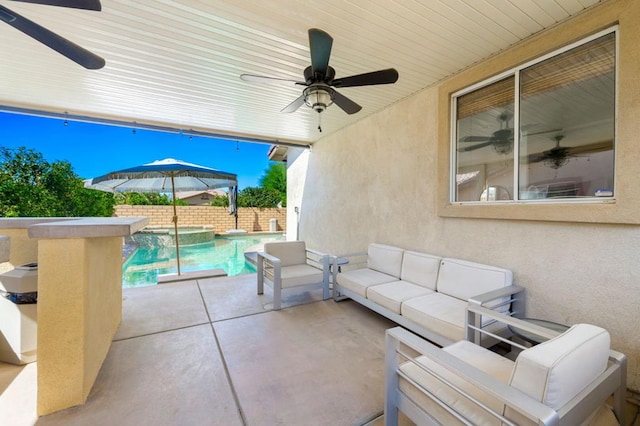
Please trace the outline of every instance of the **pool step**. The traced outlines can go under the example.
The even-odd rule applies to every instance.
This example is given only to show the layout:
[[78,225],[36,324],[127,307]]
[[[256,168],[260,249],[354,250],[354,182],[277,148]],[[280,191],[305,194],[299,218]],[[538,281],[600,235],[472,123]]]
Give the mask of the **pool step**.
[[227,276],[225,269],[217,268],[213,269],[186,272],[179,275],[174,273],[175,274],[162,274],[158,275],[158,284],[162,284],[174,282],[183,281],[206,278]]

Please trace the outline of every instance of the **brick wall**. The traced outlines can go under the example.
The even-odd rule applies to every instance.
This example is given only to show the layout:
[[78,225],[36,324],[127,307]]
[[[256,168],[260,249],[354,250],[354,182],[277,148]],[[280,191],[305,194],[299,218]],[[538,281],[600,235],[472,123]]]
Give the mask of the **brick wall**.
[[[177,206],[178,226],[196,226],[209,225],[214,227],[216,232],[222,232],[235,228],[235,217],[229,214],[227,208],[223,207],[203,206]],[[277,231],[286,232],[286,209],[280,209],[238,208],[238,228],[251,232],[270,231],[270,219],[277,219]],[[149,226],[172,226],[173,206],[154,206],[142,205],[138,206],[126,205],[117,205],[114,216],[119,217],[148,217],[150,221]]]

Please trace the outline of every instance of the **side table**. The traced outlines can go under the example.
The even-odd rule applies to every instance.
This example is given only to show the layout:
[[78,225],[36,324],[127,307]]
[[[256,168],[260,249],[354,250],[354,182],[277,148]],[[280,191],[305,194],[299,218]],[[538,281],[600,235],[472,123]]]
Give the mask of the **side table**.
[[[520,320],[528,322],[554,331],[563,332],[569,329],[570,327],[566,325],[557,323],[550,321],[541,319],[531,318],[519,318]],[[509,324],[509,329],[517,336],[530,343],[533,345],[536,345],[545,341],[548,339],[533,333],[523,330]]]

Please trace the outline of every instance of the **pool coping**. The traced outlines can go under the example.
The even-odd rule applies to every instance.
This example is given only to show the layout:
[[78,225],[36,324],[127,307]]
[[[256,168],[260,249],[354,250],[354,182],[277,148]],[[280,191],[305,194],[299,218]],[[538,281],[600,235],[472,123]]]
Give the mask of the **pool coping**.
[[182,273],[179,275],[174,273],[170,274],[158,274],[157,284],[162,284],[196,279],[216,277],[223,277],[228,276],[227,272],[221,268],[216,268],[214,269],[202,270],[186,272]]

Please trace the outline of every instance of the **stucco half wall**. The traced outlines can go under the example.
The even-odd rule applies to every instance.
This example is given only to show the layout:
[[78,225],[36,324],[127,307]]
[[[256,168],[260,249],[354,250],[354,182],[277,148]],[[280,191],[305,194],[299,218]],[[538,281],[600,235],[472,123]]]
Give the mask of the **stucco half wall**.
[[[640,122],[640,80],[636,77],[640,66],[640,49],[636,46],[640,36],[640,2],[611,0],[442,83],[422,91],[380,112],[317,142],[310,152],[289,156],[288,175],[288,206],[300,208],[300,238],[307,241],[308,246],[334,254],[364,251],[370,242],[390,244],[410,249],[505,267],[514,271],[515,282],[527,289],[527,315],[567,324],[590,323],[604,327],[612,334],[612,346],[629,357],[628,387],[640,391],[640,333],[636,332],[640,319],[640,264],[637,260],[640,242],[640,183],[638,171]],[[521,212],[510,216],[505,209],[488,217],[451,213],[446,205],[448,184],[449,116],[447,94],[459,84],[480,80],[530,58],[541,51],[556,48],[616,23],[620,24],[619,81],[616,175],[619,198],[610,213],[597,212],[585,215],[572,208],[559,215],[558,211]],[[291,211],[289,220],[296,220]]]

